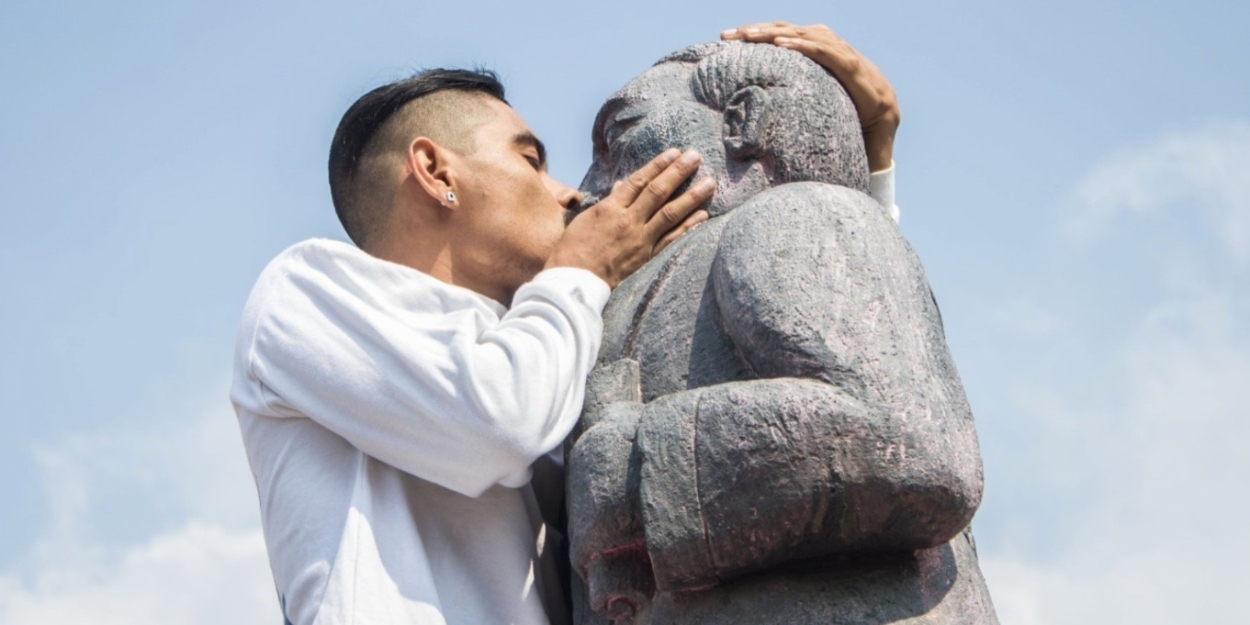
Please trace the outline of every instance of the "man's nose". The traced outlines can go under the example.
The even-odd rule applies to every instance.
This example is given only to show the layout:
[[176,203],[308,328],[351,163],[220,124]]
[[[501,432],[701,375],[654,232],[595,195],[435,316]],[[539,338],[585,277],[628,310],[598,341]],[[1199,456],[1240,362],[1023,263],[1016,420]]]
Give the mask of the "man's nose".
[[581,205],[584,199],[582,194],[577,190],[552,180],[552,191],[559,204],[567,210],[572,211],[576,211]]

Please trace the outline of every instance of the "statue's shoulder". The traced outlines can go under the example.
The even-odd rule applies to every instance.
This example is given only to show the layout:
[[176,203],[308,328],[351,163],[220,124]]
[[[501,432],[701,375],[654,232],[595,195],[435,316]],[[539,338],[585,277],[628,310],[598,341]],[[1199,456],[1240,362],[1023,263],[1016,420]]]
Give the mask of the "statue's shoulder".
[[724,308],[746,307],[756,318],[781,320],[798,315],[809,327],[823,327],[816,317],[833,319],[829,312],[835,308],[852,317],[872,318],[874,308],[886,305],[907,310],[908,319],[900,324],[915,328],[914,320],[924,318],[932,299],[922,265],[886,210],[868,195],[848,188],[818,183],[794,183],[775,187],[730,212],[713,262],[712,277],[720,305]]
[[866,194],[846,187],[816,182],[798,182],[776,186],[758,194],[725,216],[726,222],[719,247],[722,253],[738,254],[735,250],[749,251],[753,254],[772,251],[777,252],[813,244],[850,243],[854,240],[889,241],[889,247],[907,248],[896,225],[884,207]]

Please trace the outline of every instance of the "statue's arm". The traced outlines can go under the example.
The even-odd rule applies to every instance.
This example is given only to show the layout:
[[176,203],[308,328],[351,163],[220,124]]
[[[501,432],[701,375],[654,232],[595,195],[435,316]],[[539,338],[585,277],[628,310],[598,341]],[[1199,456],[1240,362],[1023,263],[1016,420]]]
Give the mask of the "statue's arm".
[[659,589],[692,589],[782,562],[844,552],[918,549],[944,543],[968,525],[979,503],[982,488],[980,458],[968,407],[948,353],[923,271],[887,216],[868,196],[826,185],[787,185],[742,208],[722,240],[713,275],[722,323],[747,364],[761,379],[690,390],[658,399],[643,407],[634,444],[639,458],[639,498],[647,549]]
[[821,382],[801,379],[770,379],[726,384],[668,396],[646,405],[636,437],[640,466],[639,498],[647,549],[658,588],[666,590],[695,589],[784,562],[838,553],[903,550],[932,547],[948,541],[968,524],[980,498],[980,481],[926,454],[927,445],[879,411]]

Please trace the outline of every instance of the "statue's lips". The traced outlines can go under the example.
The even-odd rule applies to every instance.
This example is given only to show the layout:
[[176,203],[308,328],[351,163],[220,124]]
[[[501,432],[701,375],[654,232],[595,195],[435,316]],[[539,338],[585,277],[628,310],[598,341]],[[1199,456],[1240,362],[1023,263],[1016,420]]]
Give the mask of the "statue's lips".
[[601,195],[588,192],[582,192],[583,200],[577,207],[569,211],[566,215],[566,224],[575,216],[589,209],[603,199]]

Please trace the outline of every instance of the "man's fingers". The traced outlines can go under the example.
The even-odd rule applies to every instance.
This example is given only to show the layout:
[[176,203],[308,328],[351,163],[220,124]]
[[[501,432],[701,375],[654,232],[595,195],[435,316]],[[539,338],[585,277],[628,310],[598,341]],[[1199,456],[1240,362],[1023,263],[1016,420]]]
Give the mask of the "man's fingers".
[[841,80],[846,81],[858,71],[860,56],[847,42],[825,25],[821,24],[799,26],[782,22],[777,22],[746,26],[722,33],[722,40],[739,40],[758,43],[771,43],[801,52],[821,63]]
[[691,214],[677,227],[671,230],[658,241],[654,249],[654,254],[658,254],[669,245],[699,224],[708,220],[709,214],[704,210],[698,210]]
[[787,24],[783,26],[758,25],[739,29],[733,39],[759,43],[771,43],[784,48],[795,50],[815,60],[833,74],[849,89],[856,89],[854,83],[875,80],[876,67],[865,67],[865,59],[849,44],[825,25],[796,26]]
[[722,40],[752,40],[747,38],[751,36],[756,36],[761,32],[769,29],[788,28],[794,28],[794,25],[785,21],[774,21],[772,22],[763,22],[744,25],[734,29],[725,30],[721,34]]
[[665,206],[673,192],[688,178],[696,172],[701,162],[702,158],[698,152],[691,150],[686,152],[657,176],[650,181],[632,204],[630,209],[637,211],[644,220],[648,220]]
[[678,229],[714,194],[716,186],[715,180],[711,178],[703,178],[695,183],[684,193],[666,204],[651,217],[646,224],[646,235],[653,241],[660,241],[676,228]]
[[798,26],[782,21],[747,25],[720,33],[723,40],[768,43],[799,52],[818,63],[835,76],[845,88],[853,103],[859,116],[869,156],[869,164],[874,172],[887,167],[891,161],[893,139],[901,119],[898,103],[893,88],[875,65],[828,27],[822,24]]
[[833,31],[823,24],[800,26],[782,22],[766,24],[751,25],[721,32],[722,39],[728,41],[736,40],[759,43],[770,43],[779,37],[799,38],[833,45],[842,41]]
[[675,148],[670,148],[654,158],[647,164],[627,177],[618,185],[614,185],[611,195],[620,200],[623,206],[631,206],[638,197],[659,175],[667,170],[682,153]]
[[824,41],[819,41],[791,36],[780,36],[773,39],[772,43],[779,47],[796,51],[816,61],[836,77],[844,86],[857,80],[861,62],[857,54],[846,43],[834,44]]
[[822,25],[801,28],[809,31],[809,37],[780,35],[773,38],[772,43],[780,47],[797,51],[816,61],[833,74],[847,90],[866,129],[882,123],[897,127],[898,108],[893,89],[877,67],[848,43]]
[[738,30],[736,36],[729,40],[736,40],[757,43],[771,43],[778,36],[800,37],[804,35],[800,27],[792,26],[786,26],[782,27],[774,26],[765,26],[763,27],[750,27]]
[[821,44],[809,40],[792,37],[778,37],[771,42],[777,46],[798,51],[808,56],[823,52]]

